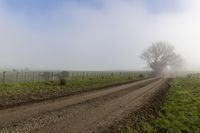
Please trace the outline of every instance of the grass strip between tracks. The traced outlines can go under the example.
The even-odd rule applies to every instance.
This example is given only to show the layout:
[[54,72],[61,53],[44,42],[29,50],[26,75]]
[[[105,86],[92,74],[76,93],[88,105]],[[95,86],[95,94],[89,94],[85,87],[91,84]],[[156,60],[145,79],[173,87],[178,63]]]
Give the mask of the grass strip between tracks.
[[199,133],[200,131],[200,79],[196,78],[176,78],[172,80],[171,84],[171,88],[170,88],[168,93],[166,96],[166,101],[157,115],[156,113],[156,118],[153,119],[148,122],[141,122],[140,128],[136,130],[132,129],[133,128],[128,128],[128,133],[135,133],[139,132],[146,133]]

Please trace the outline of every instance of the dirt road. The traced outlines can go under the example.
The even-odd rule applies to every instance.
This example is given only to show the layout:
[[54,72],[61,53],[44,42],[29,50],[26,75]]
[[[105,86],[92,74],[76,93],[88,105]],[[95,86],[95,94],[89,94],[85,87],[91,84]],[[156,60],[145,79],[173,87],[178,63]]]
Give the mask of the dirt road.
[[106,130],[106,128],[114,124],[126,115],[132,110],[135,110],[141,106],[142,106],[143,102],[147,101],[149,97],[159,89],[165,81],[164,79],[151,78],[153,79],[147,79],[145,80],[109,88],[84,93],[76,95],[53,100],[17,107],[12,108],[3,110],[0,110],[0,131],[5,133],[10,132],[22,132],[55,133],[80,133],[101,132]]

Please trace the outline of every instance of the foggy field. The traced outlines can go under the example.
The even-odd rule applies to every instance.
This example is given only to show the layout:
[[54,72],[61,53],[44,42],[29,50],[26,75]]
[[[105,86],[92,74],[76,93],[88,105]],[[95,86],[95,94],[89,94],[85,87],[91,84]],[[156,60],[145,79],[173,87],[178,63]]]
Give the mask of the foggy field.
[[166,96],[166,102],[161,106],[161,110],[154,115],[157,115],[151,118],[154,118],[149,121],[151,122],[140,122],[141,126],[138,130],[134,130],[130,128],[129,129],[128,133],[133,133],[137,132],[146,133],[199,133],[200,131],[200,79],[198,78],[177,78],[172,80],[170,84],[171,86]]
[[200,133],[200,0],[0,0],[0,133]]

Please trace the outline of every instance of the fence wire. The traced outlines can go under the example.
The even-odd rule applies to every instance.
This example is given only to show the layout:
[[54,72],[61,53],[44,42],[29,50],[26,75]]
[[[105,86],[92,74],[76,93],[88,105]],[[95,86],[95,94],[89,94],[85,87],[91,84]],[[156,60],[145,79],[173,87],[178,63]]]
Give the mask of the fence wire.
[[145,77],[149,77],[151,74],[151,72],[141,71],[140,73],[139,71],[133,72],[101,72],[79,71],[38,71],[17,72],[8,71],[3,71],[5,72],[0,72],[0,83],[8,83],[33,82],[33,83],[40,82],[52,81],[56,81],[62,78],[62,79],[71,80],[86,80],[91,79],[89,80],[96,79],[113,78],[134,78],[142,76]]

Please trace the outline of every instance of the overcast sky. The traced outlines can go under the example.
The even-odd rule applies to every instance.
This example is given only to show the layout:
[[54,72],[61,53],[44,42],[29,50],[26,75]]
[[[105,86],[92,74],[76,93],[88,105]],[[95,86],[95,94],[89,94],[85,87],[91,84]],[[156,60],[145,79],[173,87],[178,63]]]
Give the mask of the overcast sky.
[[83,70],[131,70],[144,69],[146,66],[139,57],[143,50],[154,42],[159,40],[167,41],[174,45],[177,50],[185,60],[188,67],[200,70],[200,0],[0,0],[0,68],[24,68],[26,67],[34,69]]

